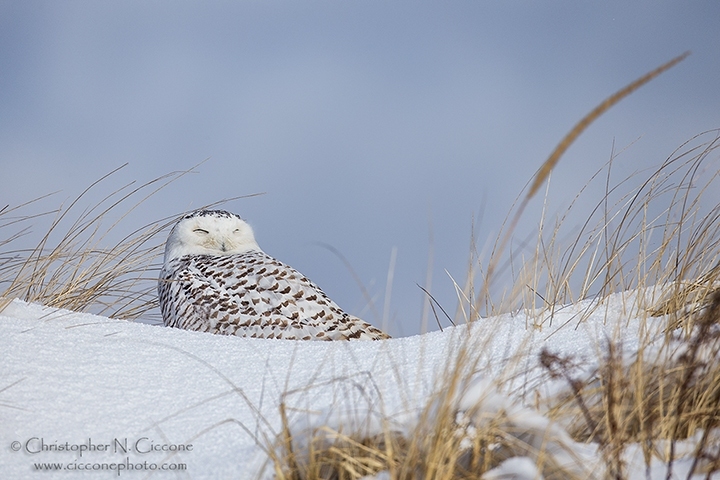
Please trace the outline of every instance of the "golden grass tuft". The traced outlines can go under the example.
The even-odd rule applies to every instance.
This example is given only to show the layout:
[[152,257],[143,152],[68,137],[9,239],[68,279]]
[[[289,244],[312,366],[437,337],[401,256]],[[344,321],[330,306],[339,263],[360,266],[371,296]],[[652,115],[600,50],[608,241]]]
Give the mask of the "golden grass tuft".
[[552,407],[551,416],[558,418],[572,418],[568,431],[579,441],[597,443],[605,453],[611,478],[625,478],[623,471],[622,453],[629,443],[640,444],[647,463],[652,457],[661,458],[669,467],[676,459],[676,442],[700,435],[695,448],[693,470],[698,473],[720,472],[720,453],[717,448],[718,435],[712,431],[720,425],[720,292],[715,292],[706,306],[691,313],[694,328],[688,335],[677,329],[673,335],[667,335],[654,351],[641,349],[630,362],[623,361],[620,342],[609,342],[602,362],[590,378],[579,378],[573,375],[569,360],[547,351],[543,352],[541,362],[553,377],[565,379],[572,394]]
[[[141,317],[148,318],[148,312],[157,308],[157,282],[167,231],[182,213],[161,219],[127,233],[118,234],[122,221],[159,191],[196,168],[171,173],[138,185],[132,182],[109,191],[106,185],[124,165],[99,178],[65,206],[38,214],[25,213],[50,195],[45,196],[14,207],[6,206],[0,210],[0,232],[9,232],[0,243],[0,311],[10,301],[15,298],[48,306],[107,316],[118,319],[134,320]],[[52,219],[34,248],[13,249],[15,242],[31,233],[32,222],[48,217]],[[209,206],[217,205],[229,200],[224,200]]]
[[[277,478],[298,480],[331,479],[358,479],[365,475],[391,479],[477,479],[509,458],[531,458],[543,478],[629,478],[625,455],[630,445],[640,445],[647,468],[662,461],[670,479],[679,456],[676,445],[687,438],[696,439],[691,473],[709,476],[720,472],[720,439],[714,431],[720,420],[720,205],[708,206],[704,200],[718,189],[717,149],[720,144],[720,130],[707,131],[686,142],[635,187],[631,177],[613,185],[609,179],[614,157],[590,179],[606,177],[605,193],[568,241],[562,229],[576,202],[554,222],[549,222],[544,208],[534,251],[520,250],[503,255],[521,213],[566,148],[601,113],[635,89],[685,58],[684,54],[642,77],[601,104],[578,124],[551,155],[499,235],[487,264],[473,251],[466,285],[456,285],[459,301],[456,325],[480,319],[481,313],[496,314],[522,309],[539,323],[530,328],[562,327],[550,324],[556,307],[593,297],[597,310],[611,294],[636,289],[635,303],[627,304],[627,315],[642,319],[646,325],[639,351],[628,360],[621,338],[610,338],[598,353],[597,366],[591,375],[574,373],[575,359],[544,350],[537,362],[550,377],[566,382],[566,395],[548,400],[541,412],[556,425],[563,425],[575,441],[597,446],[603,464],[595,468],[578,459],[574,467],[556,461],[563,443],[548,432],[532,432],[519,428],[508,412],[488,410],[482,405],[463,410],[457,400],[472,376],[483,373],[471,351],[483,349],[479,345],[464,344],[410,432],[395,427],[392,419],[386,419],[382,431],[369,436],[327,431],[325,426],[302,436],[311,449],[298,451],[291,425],[283,415],[283,438],[269,447]],[[504,268],[511,272],[513,289],[501,293],[500,301],[493,301],[492,286]],[[660,338],[649,333],[660,324]]]
[[[55,307],[96,313],[126,319],[137,318],[157,305],[151,281],[162,247],[156,235],[166,227],[167,223],[157,222],[130,233],[113,247],[107,248],[102,246],[122,218],[141,204],[147,191],[162,186],[167,177],[161,177],[139,186],[127,184],[106,195],[92,207],[82,207],[85,198],[102,189],[106,180],[118,171],[122,166],[97,180],[66,206],[38,215],[25,215],[24,210],[36,201],[0,211],[1,228],[22,227],[21,231],[10,237],[2,246],[10,246],[13,241],[30,232],[29,222],[39,217],[54,217],[34,249],[4,250],[0,258],[0,283],[5,301],[15,298]],[[135,202],[111,227],[104,227],[104,222],[123,206]]]
[[448,362],[448,370],[436,391],[410,424],[402,424],[387,418],[378,430],[364,435],[344,432],[342,428],[333,429],[326,426],[311,427],[310,431],[299,431],[293,428],[287,417],[285,403],[280,406],[282,433],[266,449],[272,462],[275,478],[286,480],[352,480],[385,472],[387,478],[407,480],[419,479],[462,480],[480,479],[483,475],[507,460],[521,457],[531,459],[544,478],[550,480],[569,480],[587,478],[592,470],[579,462],[569,465],[558,460],[558,453],[573,454],[566,439],[550,425],[533,425],[522,418],[527,409],[513,405],[507,410],[498,403],[494,389],[488,384],[487,395],[482,395],[479,403],[466,401],[486,386],[469,379],[468,372],[477,372],[477,356],[464,344]]

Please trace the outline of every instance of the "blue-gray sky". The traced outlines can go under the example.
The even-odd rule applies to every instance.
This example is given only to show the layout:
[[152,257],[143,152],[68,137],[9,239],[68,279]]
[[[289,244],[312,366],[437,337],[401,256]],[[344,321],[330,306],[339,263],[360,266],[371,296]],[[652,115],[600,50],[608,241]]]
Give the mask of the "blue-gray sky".
[[[434,258],[433,293],[451,311],[457,302],[445,269],[460,281],[465,275],[473,218],[482,218],[474,230],[480,246],[494,237],[517,194],[569,128],[607,95],[687,49],[694,52],[687,60],[638,91],[597,121],[569,150],[554,174],[553,200],[566,205],[590,175],[610,157],[612,147],[632,146],[618,159],[617,176],[661,163],[680,143],[703,131],[720,127],[720,5],[716,2],[576,2],[572,1],[330,2],[4,1],[0,3],[0,162],[3,167],[1,203],[15,205],[55,190],[58,205],[118,165],[129,162],[112,186],[131,179],[145,181],[174,170],[186,169],[209,157],[196,173],[173,184],[133,214],[133,222],[142,224],[227,197],[262,192],[266,195],[231,202],[226,207],[249,219],[264,250],[304,272],[346,309],[378,323],[366,309],[362,293],[343,264],[318,242],[330,244],[344,255],[381,306],[391,252],[397,248],[389,333],[401,336],[419,332],[423,294],[416,285],[425,283],[432,228]],[[524,220],[530,229],[538,219],[529,214]]]

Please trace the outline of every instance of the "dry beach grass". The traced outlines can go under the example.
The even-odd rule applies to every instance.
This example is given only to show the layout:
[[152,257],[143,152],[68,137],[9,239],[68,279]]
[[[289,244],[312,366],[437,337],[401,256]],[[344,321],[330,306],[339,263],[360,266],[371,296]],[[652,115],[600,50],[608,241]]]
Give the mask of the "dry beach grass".
[[[566,382],[568,394],[543,407],[548,417],[565,426],[575,441],[597,445],[603,460],[603,468],[593,471],[558,464],[549,452],[553,439],[550,431],[543,440],[527,430],[518,430],[509,413],[498,409],[475,423],[469,438],[467,424],[459,418],[468,414],[457,402],[469,382],[468,372],[483,373],[473,353],[482,346],[464,345],[449,363],[450,371],[420,415],[414,431],[402,435],[387,422],[382,434],[363,438],[321,427],[299,454],[292,441],[291,426],[286,423],[281,440],[269,447],[277,478],[298,479],[355,479],[382,472],[391,479],[477,479],[509,458],[531,458],[544,479],[599,478],[628,479],[625,452],[637,446],[642,450],[649,476],[651,462],[664,462],[668,479],[672,477],[678,442],[694,437],[693,463],[687,477],[696,474],[709,478],[720,470],[717,429],[720,413],[720,205],[708,207],[703,200],[717,190],[720,131],[703,132],[681,146],[635,187],[623,191],[630,178],[613,185],[609,182],[613,158],[591,178],[607,173],[605,193],[570,242],[561,242],[564,214],[551,221],[541,217],[535,251],[528,257],[502,257],[522,211],[568,146],[591,122],[621,98],[681,60],[683,55],[664,65],[610,97],[578,123],[539,170],[530,189],[506,223],[507,230],[499,234],[491,257],[484,265],[476,252],[471,252],[471,268],[464,286],[457,286],[459,307],[454,323],[473,322],[484,312],[494,315],[520,308],[539,322],[547,321],[558,306],[591,297],[597,299],[597,308],[602,308],[602,300],[614,293],[633,289],[663,292],[628,306],[627,313],[647,322],[664,322],[666,334],[660,344],[649,336],[629,362],[622,356],[622,338],[607,339],[591,375],[576,376],[573,359],[545,350],[536,361],[550,376]],[[514,265],[511,286],[498,300],[489,291],[502,262]]]

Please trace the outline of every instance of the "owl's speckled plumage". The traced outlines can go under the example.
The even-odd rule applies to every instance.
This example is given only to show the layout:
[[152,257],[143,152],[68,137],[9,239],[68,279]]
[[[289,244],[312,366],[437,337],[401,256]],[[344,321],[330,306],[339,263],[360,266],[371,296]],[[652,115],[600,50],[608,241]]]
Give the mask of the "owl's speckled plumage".
[[263,252],[256,243],[252,229],[241,217],[229,212],[218,210],[200,210],[185,216],[173,228],[166,244],[164,265],[161,272],[158,287],[160,304],[165,325],[173,327],[219,334],[258,338],[273,338],[303,340],[376,340],[390,338],[386,334],[358,318],[347,314],[316,285],[296,270],[276,260]]

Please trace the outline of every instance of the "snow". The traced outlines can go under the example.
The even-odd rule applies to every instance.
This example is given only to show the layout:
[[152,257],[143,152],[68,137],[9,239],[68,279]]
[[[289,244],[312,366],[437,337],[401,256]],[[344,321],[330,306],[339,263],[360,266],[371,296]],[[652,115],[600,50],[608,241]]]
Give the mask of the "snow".
[[[419,411],[426,406],[464,346],[471,345],[481,372],[470,379],[457,401],[475,427],[482,424],[481,414],[503,410],[529,446],[546,442],[545,448],[559,463],[590,479],[600,471],[600,456],[593,445],[576,444],[562,428],[542,414],[542,408],[530,408],[522,398],[532,398],[536,406],[562,392],[566,385],[550,379],[539,369],[538,354],[544,348],[586,360],[586,369],[591,369],[607,339],[622,339],[623,352],[633,352],[642,336],[658,334],[646,322],[632,316],[635,294],[614,295],[601,305],[589,300],[557,309],[552,315],[522,312],[478,320],[471,328],[459,326],[423,335],[378,342],[303,342],[225,337],[116,320],[13,300],[0,314],[0,424],[0,478],[29,478],[36,475],[35,463],[62,463],[65,470],[54,472],[52,478],[77,478],[81,469],[112,468],[97,475],[145,478],[157,466],[172,469],[183,463],[186,469],[155,473],[152,478],[253,478],[273,475],[267,452],[281,430],[280,408],[283,404],[298,445],[308,427],[326,425],[346,431],[378,431],[382,419],[391,419],[401,428],[410,428]],[[486,474],[485,478],[540,478],[529,448],[527,456],[511,458]],[[641,449],[627,453],[635,473],[646,476]],[[661,464],[652,469],[652,478],[666,478]],[[512,379],[501,392],[495,385],[498,379]],[[677,461],[675,473],[690,465]],[[371,478],[389,478],[389,474],[381,472]]]

